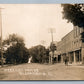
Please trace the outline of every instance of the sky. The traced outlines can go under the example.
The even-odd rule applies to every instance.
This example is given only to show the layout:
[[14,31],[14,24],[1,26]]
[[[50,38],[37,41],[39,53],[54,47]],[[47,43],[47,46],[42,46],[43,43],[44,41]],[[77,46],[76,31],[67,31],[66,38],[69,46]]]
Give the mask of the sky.
[[66,35],[68,33],[73,29],[73,25],[70,23],[66,23],[68,22],[64,19],[62,19],[63,15],[62,14],[62,8],[60,4],[0,4],[0,7],[3,8],[1,13],[2,17],[2,23],[3,35],[3,39],[8,38],[6,37],[10,34],[13,34],[14,33],[19,35],[23,37],[24,38],[26,47],[29,48],[33,46],[35,46],[41,44],[47,47],[49,46],[51,41],[52,41],[51,39],[51,35],[50,31],[51,27],[54,31],[53,36],[54,41],[60,41],[62,37]]

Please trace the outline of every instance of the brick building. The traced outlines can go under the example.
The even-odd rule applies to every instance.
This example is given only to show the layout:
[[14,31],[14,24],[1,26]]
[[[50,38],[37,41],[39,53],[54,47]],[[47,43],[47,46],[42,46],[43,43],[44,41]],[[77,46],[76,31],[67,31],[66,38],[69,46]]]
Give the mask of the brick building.
[[84,43],[83,39],[84,37],[82,37],[82,36],[84,32],[84,28],[78,28],[76,25],[71,32],[70,32],[61,39],[62,40],[58,42],[57,45],[57,52],[58,58],[59,60],[57,61],[62,62],[66,59],[64,58],[67,57],[69,61],[69,63],[84,63]]

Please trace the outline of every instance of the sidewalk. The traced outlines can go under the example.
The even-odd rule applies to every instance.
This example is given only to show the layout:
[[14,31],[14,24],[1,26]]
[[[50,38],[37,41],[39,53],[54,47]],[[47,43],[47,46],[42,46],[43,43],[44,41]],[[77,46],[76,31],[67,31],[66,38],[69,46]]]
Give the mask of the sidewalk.
[[68,62],[68,66],[76,67],[80,68],[84,68],[84,64],[80,63],[75,63],[69,64]]
[[80,68],[84,68],[84,64],[80,63],[71,63],[73,64],[69,63],[67,64],[69,65],[65,65],[65,63],[58,63],[55,65],[65,66],[76,67]]

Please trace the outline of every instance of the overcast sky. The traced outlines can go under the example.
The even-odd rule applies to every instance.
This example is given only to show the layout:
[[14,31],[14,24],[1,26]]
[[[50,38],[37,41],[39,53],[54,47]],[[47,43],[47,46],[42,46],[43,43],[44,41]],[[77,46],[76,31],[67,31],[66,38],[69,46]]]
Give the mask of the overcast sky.
[[3,36],[4,40],[8,35],[13,33],[21,35],[23,38],[24,36],[26,47],[31,48],[29,47],[34,46],[42,43],[42,41],[45,41],[44,45],[49,46],[49,45],[51,41],[51,34],[49,33],[49,29],[52,28],[55,30],[54,35],[53,33],[54,41],[58,41],[65,35],[73,29],[73,27],[71,23],[66,23],[68,22],[64,19],[62,19],[62,8],[60,4],[0,4],[0,8],[1,7],[5,9],[2,9],[2,20]]

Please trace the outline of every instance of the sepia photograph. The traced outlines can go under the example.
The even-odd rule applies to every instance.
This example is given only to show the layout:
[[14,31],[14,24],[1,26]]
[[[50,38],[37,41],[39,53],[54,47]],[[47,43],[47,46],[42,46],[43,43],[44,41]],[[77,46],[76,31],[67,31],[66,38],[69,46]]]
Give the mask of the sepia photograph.
[[55,80],[84,80],[84,4],[80,3],[78,4],[0,4],[0,81],[5,80],[11,81],[22,80],[28,80],[26,81],[33,80],[38,80],[36,81],[43,80],[50,80],[48,81]]

